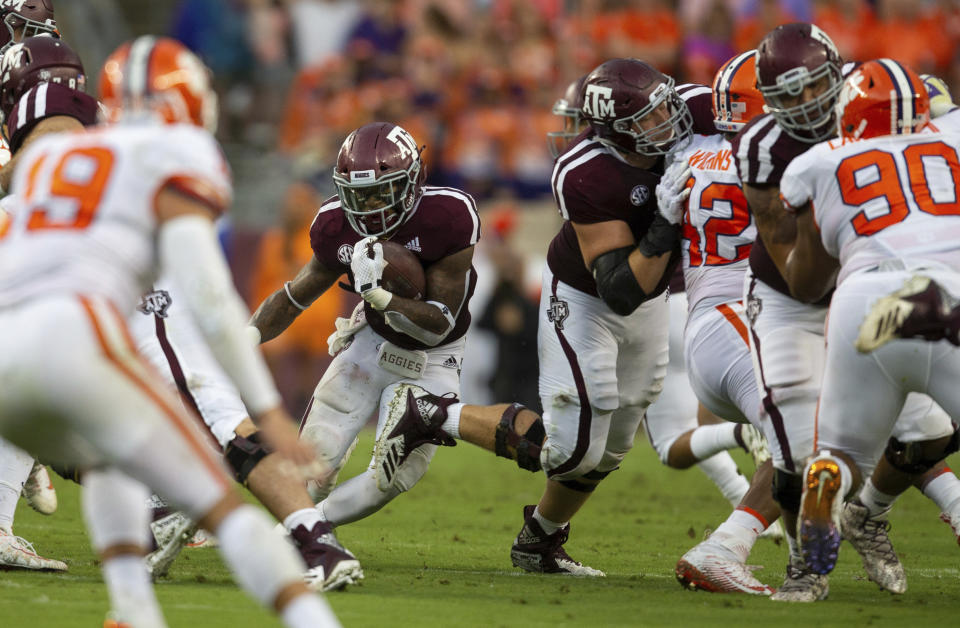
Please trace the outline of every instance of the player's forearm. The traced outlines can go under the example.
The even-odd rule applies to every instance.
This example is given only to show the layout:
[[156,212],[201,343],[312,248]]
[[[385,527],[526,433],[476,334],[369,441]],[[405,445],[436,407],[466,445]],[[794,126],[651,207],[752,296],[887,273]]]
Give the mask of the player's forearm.
[[266,342],[278,336],[290,326],[302,311],[291,302],[286,294],[284,289],[280,289],[269,296],[258,308],[250,320],[249,324],[257,328],[260,333],[260,342]]
[[638,250],[634,250],[629,257],[629,264],[641,288],[645,293],[650,294],[655,291],[661,281],[669,263],[671,256],[671,252],[667,252],[654,257],[648,257],[644,255]]
[[797,233],[795,216],[784,208],[779,196],[779,189],[773,186],[765,187],[757,187],[744,185],[744,193],[747,199],[749,208],[755,219],[758,234],[776,266],[781,274],[786,274],[786,260],[796,241]]
[[[437,302],[428,302],[420,300],[404,298],[394,295],[384,312],[385,317],[390,312],[406,317],[412,324],[425,331],[432,334],[445,334],[449,329],[449,321],[441,308],[446,307]],[[450,308],[446,308],[448,313]]]

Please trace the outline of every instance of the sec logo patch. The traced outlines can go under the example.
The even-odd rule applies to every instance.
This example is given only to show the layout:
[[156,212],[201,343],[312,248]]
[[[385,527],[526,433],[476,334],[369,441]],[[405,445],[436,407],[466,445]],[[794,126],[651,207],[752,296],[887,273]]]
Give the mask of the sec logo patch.
[[349,265],[352,259],[354,246],[350,244],[344,244],[339,247],[337,254],[337,258],[341,263]]
[[645,185],[637,185],[631,190],[630,197],[631,203],[636,206],[641,206],[649,199],[650,195],[649,188]]

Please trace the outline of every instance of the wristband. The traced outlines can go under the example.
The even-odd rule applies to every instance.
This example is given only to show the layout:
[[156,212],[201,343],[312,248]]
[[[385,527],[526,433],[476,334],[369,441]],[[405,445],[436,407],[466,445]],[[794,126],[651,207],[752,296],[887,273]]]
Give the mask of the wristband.
[[284,290],[289,301],[297,308],[302,311],[304,311],[309,307],[300,304],[291,294],[289,286],[291,282],[288,281],[284,283]]
[[393,295],[394,294],[380,287],[376,287],[363,292],[361,296],[366,301],[376,310],[380,311],[384,310],[392,299]]

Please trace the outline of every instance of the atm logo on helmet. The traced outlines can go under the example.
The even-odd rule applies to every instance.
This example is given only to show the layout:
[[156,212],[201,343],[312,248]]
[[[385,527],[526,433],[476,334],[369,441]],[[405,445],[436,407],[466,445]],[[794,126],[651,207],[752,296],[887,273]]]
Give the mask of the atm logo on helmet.
[[611,97],[613,91],[612,88],[593,85],[587,85],[584,97],[583,112],[587,115],[594,118],[611,118],[615,117],[615,102]]
[[17,12],[21,11],[27,0],[3,0],[0,3],[0,7],[12,9],[13,11]]

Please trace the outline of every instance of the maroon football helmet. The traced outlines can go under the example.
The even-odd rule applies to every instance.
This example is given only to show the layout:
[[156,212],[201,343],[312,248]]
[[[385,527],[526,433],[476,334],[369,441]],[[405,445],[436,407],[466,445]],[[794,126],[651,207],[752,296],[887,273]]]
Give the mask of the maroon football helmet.
[[583,84],[586,78],[585,74],[568,85],[563,96],[554,103],[552,113],[563,118],[563,131],[547,132],[548,149],[555,160],[564,151],[571,140],[581,133],[588,123],[581,116]]
[[84,91],[86,82],[85,72],[81,61],[75,52],[62,40],[44,36],[28,38],[9,47],[0,60],[0,110],[6,118],[21,96],[32,87],[40,83],[47,82],[59,83],[80,91]]
[[[835,45],[823,30],[810,23],[791,23],[779,26],[764,37],[757,49],[756,71],[759,90],[763,96],[768,110],[787,134],[801,141],[810,143],[829,139],[835,132],[833,109],[843,82],[842,73],[842,61]],[[822,82],[822,89],[817,95],[804,103],[801,99],[805,88]]]
[[679,142],[691,137],[693,125],[692,115],[674,88],[674,80],[642,61],[624,58],[610,60],[600,65],[587,75],[583,89],[582,115],[591,125],[600,141],[614,148],[646,156],[657,156],[666,154]]
[[59,32],[56,25],[52,0],[0,0],[0,18],[4,25],[0,29],[0,53],[4,52],[13,44],[38,35],[51,35],[59,38]]
[[405,221],[415,206],[421,194],[426,172],[420,157],[422,149],[408,132],[399,126],[385,122],[374,122],[358,128],[347,137],[339,152],[333,177],[343,209],[353,229],[362,236],[380,236],[391,233]]

